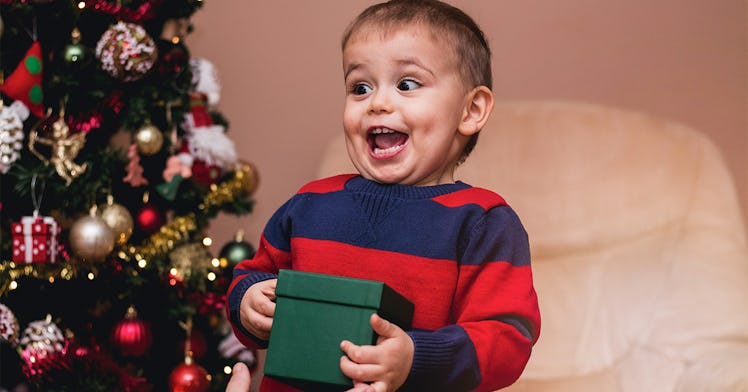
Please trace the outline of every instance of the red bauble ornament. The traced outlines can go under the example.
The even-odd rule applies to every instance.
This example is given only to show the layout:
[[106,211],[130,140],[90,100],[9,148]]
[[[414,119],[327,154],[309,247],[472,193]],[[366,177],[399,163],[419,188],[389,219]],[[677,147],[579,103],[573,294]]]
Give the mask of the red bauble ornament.
[[139,229],[147,233],[152,233],[159,229],[164,223],[164,215],[156,207],[151,204],[145,204],[142,208],[138,213],[136,219],[137,225]]
[[206,370],[200,366],[194,363],[190,360],[186,360],[185,363],[178,365],[171,373],[169,379],[169,388],[171,392],[205,392],[209,390],[210,384],[210,378]]
[[116,324],[112,334],[112,343],[119,351],[121,355],[128,357],[139,357],[145,354],[150,348],[152,341],[152,336],[149,324],[146,322],[137,318],[137,313],[132,305],[127,311],[125,319]]

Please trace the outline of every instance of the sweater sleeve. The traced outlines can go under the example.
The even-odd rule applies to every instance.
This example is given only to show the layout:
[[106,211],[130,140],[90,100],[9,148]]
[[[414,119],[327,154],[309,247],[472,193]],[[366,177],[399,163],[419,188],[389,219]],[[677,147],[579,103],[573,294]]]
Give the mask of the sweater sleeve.
[[241,261],[234,267],[233,278],[228,290],[227,301],[227,317],[230,322],[236,336],[245,345],[252,348],[267,348],[267,341],[256,337],[244,328],[240,320],[240,306],[242,298],[250,286],[261,281],[277,278],[279,269],[290,268],[290,234],[288,214],[292,199],[277,210],[268,222],[261,236],[258,248],[253,258]]
[[453,318],[457,323],[432,331],[409,331],[415,345],[415,351],[411,372],[404,388],[410,390],[491,391],[513,384],[523,371],[540,330],[540,317],[536,294],[533,287],[527,235],[515,213],[507,205],[489,209],[473,228],[465,247],[459,265],[459,276],[453,306]]

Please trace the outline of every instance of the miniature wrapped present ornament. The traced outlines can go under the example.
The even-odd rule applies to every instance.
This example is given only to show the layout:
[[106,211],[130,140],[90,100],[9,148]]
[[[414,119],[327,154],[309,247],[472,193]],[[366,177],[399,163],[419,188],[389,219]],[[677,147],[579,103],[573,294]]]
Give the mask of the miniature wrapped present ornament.
[[12,223],[11,227],[12,233],[12,258],[14,262],[27,263],[55,263],[57,260],[59,227],[54,219],[48,216],[26,216],[21,218],[21,221]]

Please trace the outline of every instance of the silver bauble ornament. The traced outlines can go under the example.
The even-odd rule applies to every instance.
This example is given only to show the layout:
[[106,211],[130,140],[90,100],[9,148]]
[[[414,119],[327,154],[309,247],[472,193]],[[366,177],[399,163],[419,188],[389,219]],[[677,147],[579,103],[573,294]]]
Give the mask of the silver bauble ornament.
[[71,247],[74,253],[82,260],[94,262],[103,260],[113,249],[115,241],[115,237],[113,231],[107,224],[105,220],[95,214],[96,209],[92,208],[92,213],[77,220],[70,229],[69,238]]

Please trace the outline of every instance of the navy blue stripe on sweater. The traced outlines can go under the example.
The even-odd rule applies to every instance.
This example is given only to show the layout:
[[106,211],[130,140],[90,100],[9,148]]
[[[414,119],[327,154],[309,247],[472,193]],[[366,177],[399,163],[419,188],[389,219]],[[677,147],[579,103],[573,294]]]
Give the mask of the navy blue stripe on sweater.
[[[527,249],[517,249],[517,246],[526,246],[527,241],[524,230],[516,214],[507,206],[495,207],[487,211],[476,203],[455,207],[447,207],[419,194],[402,194],[402,190],[422,189],[413,187],[405,188],[368,183],[366,191],[347,189],[325,193],[308,193],[298,194],[277,211],[264,233],[267,240],[278,249],[289,251],[290,245],[283,232],[291,232],[293,237],[330,240],[357,246],[395,252],[433,259],[458,260],[461,264],[472,265],[488,262],[500,261],[509,262],[516,266],[529,265],[529,258],[515,259],[516,255],[528,255]],[[439,186],[438,191],[430,187],[421,187],[428,190],[427,196],[436,196],[470,186],[461,183]]]

